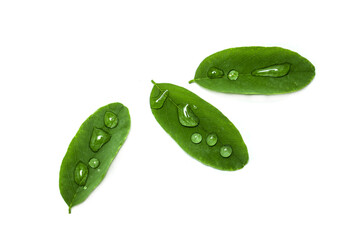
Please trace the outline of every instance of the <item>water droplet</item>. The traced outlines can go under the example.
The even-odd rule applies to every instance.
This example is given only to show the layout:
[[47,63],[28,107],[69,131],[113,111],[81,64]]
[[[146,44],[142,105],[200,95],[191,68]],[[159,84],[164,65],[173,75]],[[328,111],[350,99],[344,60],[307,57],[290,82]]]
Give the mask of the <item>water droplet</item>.
[[91,158],[88,163],[91,168],[95,169],[96,168],[100,165],[100,161],[99,160],[95,158]]
[[87,188],[87,186],[84,186],[83,189],[86,190]]
[[160,91],[160,95],[154,98],[152,97],[150,100],[150,104],[151,108],[158,109],[162,108],[168,96],[169,92],[170,91],[166,90],[164,91]]
[[198,108],[196,107],[198,106],[194,105],[191,107],[195,110]]
[[74,179],[77,185],[78,184],[79,186],[83,186],[87,183],[86,182],[88,175],[88,169],[86,165],[84,163],[80,162],[76,165],[76,167],[74,173]]
[[282,77],[288,74],[290,70],[291,64],[287,63],[282,64],[274,65],[271,66],[255,70],[251,73],[253,76],[272,77]]
[[220,154],[221,156],[226,158],[230,156],[232,153],[232,149],[230,145],[226,145],[222,146],[220,150]]
[[235,70],[231,70],[228,74],[229,81],[230,80],[237,80],[239,76],[239,72]]
[[202,135],[199,133],[194,133],[193,135],[192,133],[191,140],[192,142],[197,144],[201,142],[202,140]]
[[106,112],[104,116],[104,122],[106,127],[110,128],[114,128],[116,127],[118,123],[118,119],[116,115],[112,112]]
[[216,134],[214,133],[210,133],[207,137],[206,142],[209,146],[213,146],[216,145],[218,139]]
[[190,127],[194,127],[198,125],[199,123],[199,119],[194,113],[190,107],[189,104],[181,104],[179,105],[178,106],[178,117],[180,122],[183,126]]
[[97,128],[94,128],[93,131],[90,141],[90,149],[91,147],[92,151],[97,152],[103,145],[109,141],[111,137],[109,133],[106,132],[101,129]]
[[224,76],[224,72],[220,69],[215,67],[211,67],[208,71],[207,75],[210,79],[219,78],[223,77]]

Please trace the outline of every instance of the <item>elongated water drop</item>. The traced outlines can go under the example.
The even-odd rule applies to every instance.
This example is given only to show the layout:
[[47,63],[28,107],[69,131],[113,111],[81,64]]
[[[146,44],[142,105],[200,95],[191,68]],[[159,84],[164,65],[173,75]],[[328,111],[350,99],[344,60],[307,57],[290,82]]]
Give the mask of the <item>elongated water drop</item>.
[[110,134],[101,129],[98,128],[94,128],[93,131],[90,141],[90,149],[91,147],[92,151],[97,152],[103,145],[109,141],[111,137]]
[[224,72],[220,69],[215,67],[212,67],[208,70],[207,75],[210,79],[220,78],[224,76]]
[[288,74],[291,66],[292,65],[288,63],[284,63],[282,64],[274,65],[267,67],[259,69],[254,70],[251,74],[254,76],[271,77],[282,77]]
[[95,158],[91,158],[88,163],[91,168],[95,169],[96,168],[100,165],[100,161],[99,160]]
[[199,119],[194,113],[189,105],[190,104],[182,104],[178,105],[178,116],[180,124],[187,127],[194,127],[198,125],[199,123]]
[[202,140],[202,135],[199,133],[194,133],[193,135],[192,133],[191,140],[192,142],[196,144],[200,143]]
[[112,112],[106,112],[104,116],[104,123],[106,127],[110,128],[114,128],[116,127],[118,123],[118,119],[116,115]]
[[78,184],[80,186],[84,186],[88,177],[88,169],[86,165],[84,163],[80,162],[76,165],[76,167],[74,173],[74,179],[77,185]]
[[215,133],[211,133],[207,136],[206,141],[206,142],[209,146],[213,146],[216,145],[218,139],[216,134]]
[[230,145],[225,145],[221,147],[220,151],[220,155],[225,158],[229,157],[232,153],[232,149]]
[[160,91],[159,97],[158,95],[156,98],[150,98],[150,104],[151,108],[158,109],[162,108],[167,98],[169,93],[168,90],[164,90],[166,91]]
[[239,75],[239,72],[235,70],[231,70],[228,74],[228,79],[233,81],[238,79]]

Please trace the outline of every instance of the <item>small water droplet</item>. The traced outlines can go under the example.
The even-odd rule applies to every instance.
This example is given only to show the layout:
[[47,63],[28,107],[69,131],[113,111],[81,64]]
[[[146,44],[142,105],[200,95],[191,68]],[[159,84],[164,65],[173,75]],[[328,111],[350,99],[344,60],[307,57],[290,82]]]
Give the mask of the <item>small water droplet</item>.
[[87,186],[84,186],[83,189],[86,190],[87,188]]
[[191,107],[195,110],[198,108],[196,107],[198,106],[194,105]]
[[190,107],[189,104],[181,104],[179,105],[178,106],[178,115],[179,121],[183,126],[190,127],[194,127],[198,125],[199,123],[199,119],[194,113]]
[[219,78],[223,77],[224,76],[224,72],[220,69],[215,67],[212,67],[208,70],[207,75],[210,79]]
[[233,80],[233,81],[238,79],[239,76],[239,72],[235,70],[231,70],[228,74],[228,78],[229,80]]
[[106,112],[104,116],[104,122],[106,127],[110,128],[114,128],[116,127],[118,123],[118,119],[116,115],[112,112]]
[[206,142],[209,146],[213,146],[216,145],[218,139],[216,134],[214,133],[210,133],[207,137]]
[[76,167],[74,173],[74,179],[77,185],[78,184],[79,186],[83,186],[87,183],[86,182],[88,175],[88,169],[86,165],[84,163],[80,162],[76,165]]
[[94,128],[93,131],[90,141],[90,149],[91,147],[92,151],[97,152],[103,145],[109,141],[111,137],[110,134],[101,129],[98,128]]
[[191,137],[191,140],[192,142],[197,144],[201,142],[202,140],[202,135],[199,133],[193,133]]
[[95,158],[91,158],[88,163],[91,168],[95,169],[96,168],[100,165],[100,161],[99,160]]
[[221,147],[220,151],[220,155],[225,158],[229,157],[232,153],[232,149],[230,145],[225,145]]
[[267,67],[254,70],[251,74],[254,76],[271,77],[282,77],[288,74],[290,70],[291,64],[289,63],[286,63],[282,64],[274,65]]
[[150,98],[150,104],[151,108],[158,109],[162,108],[168,96],[169,92],[170,91],[166,90],[164,91],[160,91],[160,92],[159,96],[158,96],[154,98]]

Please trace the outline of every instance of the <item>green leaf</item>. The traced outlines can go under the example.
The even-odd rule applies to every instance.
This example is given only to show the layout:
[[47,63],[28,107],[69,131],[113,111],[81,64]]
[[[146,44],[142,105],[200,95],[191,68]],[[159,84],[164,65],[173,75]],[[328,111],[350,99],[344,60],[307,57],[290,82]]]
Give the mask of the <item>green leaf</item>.
[[311,82],[315,75],[315,68],[307,59],[292,51],[278,47],[240,47],[238,48],[232,48],[221,51],[209,56],[202,61],[195,73],[195,78],[189,83],[195,82],[201,86],[219,92],[243,94],[264,94],[266,95],[288,93],[297,91],[305,87]]
[[[193,93],[181,87],[175,85],[164,83],[158,84],[155,83],[150,96],[150,107],[155,118],[165,131],[177,142],[180,147],[190,155],[204,164],[217,169],[231,171],[240,169],[244,167],[248,161],[248,153],[247,148],[238,130],[230,121],[227,117],[222,114],[219,110]],[[162,99],[163,103],[161,107],[155,103],[157,99]],[[167,96],[164,100],[164,92],[167,92]]]
[[112,103],[99,109],[93,114],[83,123],[70,144],[61,165],[59,177],[59,182],[60,192],[64,200],[69,207],[69,213],[71,213],[71,208],[83,202],[100,183],[105,176],[113,160],[126,139],[130,129],[130,117],[128,109],[120,103]]

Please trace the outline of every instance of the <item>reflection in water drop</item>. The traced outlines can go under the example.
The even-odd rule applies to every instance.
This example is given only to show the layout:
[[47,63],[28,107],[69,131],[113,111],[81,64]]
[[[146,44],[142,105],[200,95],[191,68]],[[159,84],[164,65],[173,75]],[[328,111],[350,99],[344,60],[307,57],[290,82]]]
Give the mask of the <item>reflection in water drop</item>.
[[97,152],[103,145],[109,141],[111,137],[109,133],[106,132],[101,129],[97,128],[94,128],[93,131],[90,141],[90,149],[91,147],[92,151]]
[[207,75],[210,79],[220,78],[224,76],[224,72],[220,69],[215,67],[212,67],[208,70]]
[[109,128],[113,128],[117,126],[118,122],[118,118],[117,118],[116,114],[115,114],[111,112],[106,112],[104,116],[104,120],[105,126]]
[[178,115],[179,121],[183,126],[190,127],[194,127],[198,125],[199,123],[199,119],[194,113],[190,107],[189,104],[181,104],[179,105],[178,106]]
[[74,173],[74,179],[77,185],[78,184],[79,186],[83,186],[87,183],[86,182],[88,175],[88,169],[86,165],[84,163],[80,162],[76,165],[76,167]]
[[222,146],[220,150],[220,154],[221,156],[226,158],[230,156],[232,153],[232,149],[230,145],[226,145]]
[[289,63],[284,63],[282,64],[274,65],[267,67],[254,70],[251,74],[254,76],[271,77],[282,77],[288,74],[290,70],[291,64]]
[[199,133],[194,133],[193,135],[192,133],[191,140],[192,142],[197,144],[201,142],[202,140],[202,135]]

